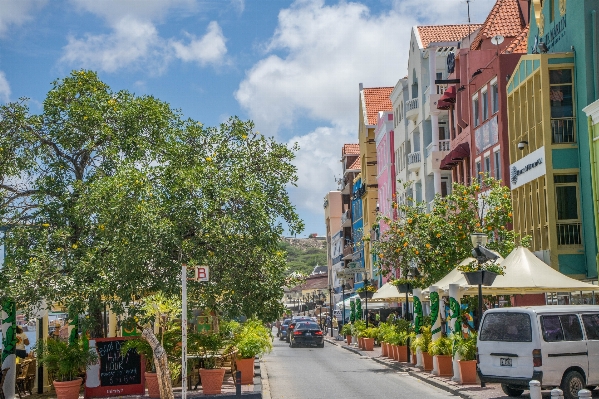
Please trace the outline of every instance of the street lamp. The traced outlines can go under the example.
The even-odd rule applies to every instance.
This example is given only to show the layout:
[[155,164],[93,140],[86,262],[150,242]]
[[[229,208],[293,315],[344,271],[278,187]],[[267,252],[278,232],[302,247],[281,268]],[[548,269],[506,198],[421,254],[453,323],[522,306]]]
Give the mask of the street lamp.
[[[483,233],[471,233],[471,241],[474,248],[472,251],[472,255],[476,258],[480,269],[482,264],[489,260],[494,260],[499,257],[485,247],[487,243],[488,239],[487,235]],[[482,315],[482,307],[483,303],[482,290],[483,277],[478,282],[478,303],[477,316],[475,328],[478,332]],[[484,285],[490,285],[489,283]]]
[[365,291],[365,304],[366,324],[366,328],[368,328],[369,317],[368,310],[368,287],[369,281],[367,277],[368,275],[366,271],[365,273],[364,285]]
[[329,288],[329,308],[330,328],[330,337],[333,337],[333,322],[332,324],[333,316],[333,309],[332,296],[332,292],[333,290],[332,285],[329,285],[328,290]]
[[[305,296],[303,296],[303,302],[304,302],[302,307],[303,309],[303,314],[305,317],[306,313],[306,310],[307,304],[309,300],[310,299]],[[308,297],[310,296],[308,294],[308,296]]]

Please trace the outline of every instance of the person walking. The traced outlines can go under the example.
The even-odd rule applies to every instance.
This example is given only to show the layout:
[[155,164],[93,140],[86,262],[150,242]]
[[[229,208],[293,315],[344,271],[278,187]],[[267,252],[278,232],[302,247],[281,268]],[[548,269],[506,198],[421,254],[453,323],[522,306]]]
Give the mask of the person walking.
[[332,320],[332,326],[333,330],[338,330],[338,322],[336,317],[333,317]]
[[20,326],[17,326],[16,329],[17,333],[16,338],[17,339],[16,346],[16,356],[21,358],[24,359],[27,357],[26,346],[30,344],[28,337]]

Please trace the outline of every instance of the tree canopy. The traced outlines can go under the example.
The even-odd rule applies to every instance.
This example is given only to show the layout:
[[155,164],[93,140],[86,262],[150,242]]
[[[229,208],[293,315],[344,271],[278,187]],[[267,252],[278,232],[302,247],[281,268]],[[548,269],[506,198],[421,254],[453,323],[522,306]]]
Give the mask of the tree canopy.
[[113,92],[94,72],[81,70],[54,82],[39,116],[30,114],[26,99],[0,106],[0,224],[9,228],[4,238],[7,256],[0,280],[0,292],[15,299],[20,307],[31,309],[43,299],[50,303],[61,303],[76,312],[97,313],[101,305],[107,304],[115,309],[136,298],[158,292],[168,295],[180,292],[181,264],[210,266],[210,283],[189,283],[189,295],[198,305],[234,315],[244,314],[270,317],[279,313],[285,274],[285,255],[278,244],[285,225],[291,231],[300,232],[303,228],[285,188],[297,181],[296,168],[291,164],[298,146],[288,147],[255,131],[253,123],[233,117],[218,127],[205,127],[199,122],[185,118],[166,103],[150,96],[137,96],[126,91]]

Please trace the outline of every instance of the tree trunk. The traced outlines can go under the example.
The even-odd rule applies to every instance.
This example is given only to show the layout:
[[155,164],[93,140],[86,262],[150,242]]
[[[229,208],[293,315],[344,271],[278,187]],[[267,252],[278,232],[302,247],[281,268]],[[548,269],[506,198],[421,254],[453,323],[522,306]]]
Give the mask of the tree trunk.
[[168,365],[166,353],[151,328],[145,327],[142,333],[142,337],[149,343],[152,348],[154,356],[154,361],[156,369],[161,399],[174,399],[171,381],[170,371]]

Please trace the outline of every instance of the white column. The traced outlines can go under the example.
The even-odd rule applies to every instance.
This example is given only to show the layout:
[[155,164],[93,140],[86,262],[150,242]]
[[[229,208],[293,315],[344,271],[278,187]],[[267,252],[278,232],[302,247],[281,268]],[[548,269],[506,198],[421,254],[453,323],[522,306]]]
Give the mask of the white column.
[[[416,367],[424,367],[422,352],[419,348],[417,351],[417,360]],[[413,289],[413,297],[414,301],[417,297],[421,304],[422,302],[422,297],[423,299],[422,290],[420,289]],[[414,309],[414,319],[415,321],[416,317],[421,317],[420,321],[422,322],[422,314],[418,315],[416,314],[417,310],[415,306]],[[422,334],[418,334],[417,337],[418,338],[422,336]]]
[[[438,287],[436,286],[429,287],[430,307],[431,311],[430,315],[432,323],[431,332],[432,330],[432,340],[434,341],[442,337],[441,328],[440,296]],[[434,375],[438,375],[439,371],[438,362],[436,355],[433,359],[433,369],[430,373]]]
[[[449,287],[450,315],[451,319],[449,319],[447,324],[452,334],[461,334],[461,321],[459,320],[460,308],[460,302],[461,296],[460,289],[458,284],[450,284]],[[460,356],[455,352],[453,359],[453,370],[454,374],[451,381],[460,382],[460,377],[459,364]]]

